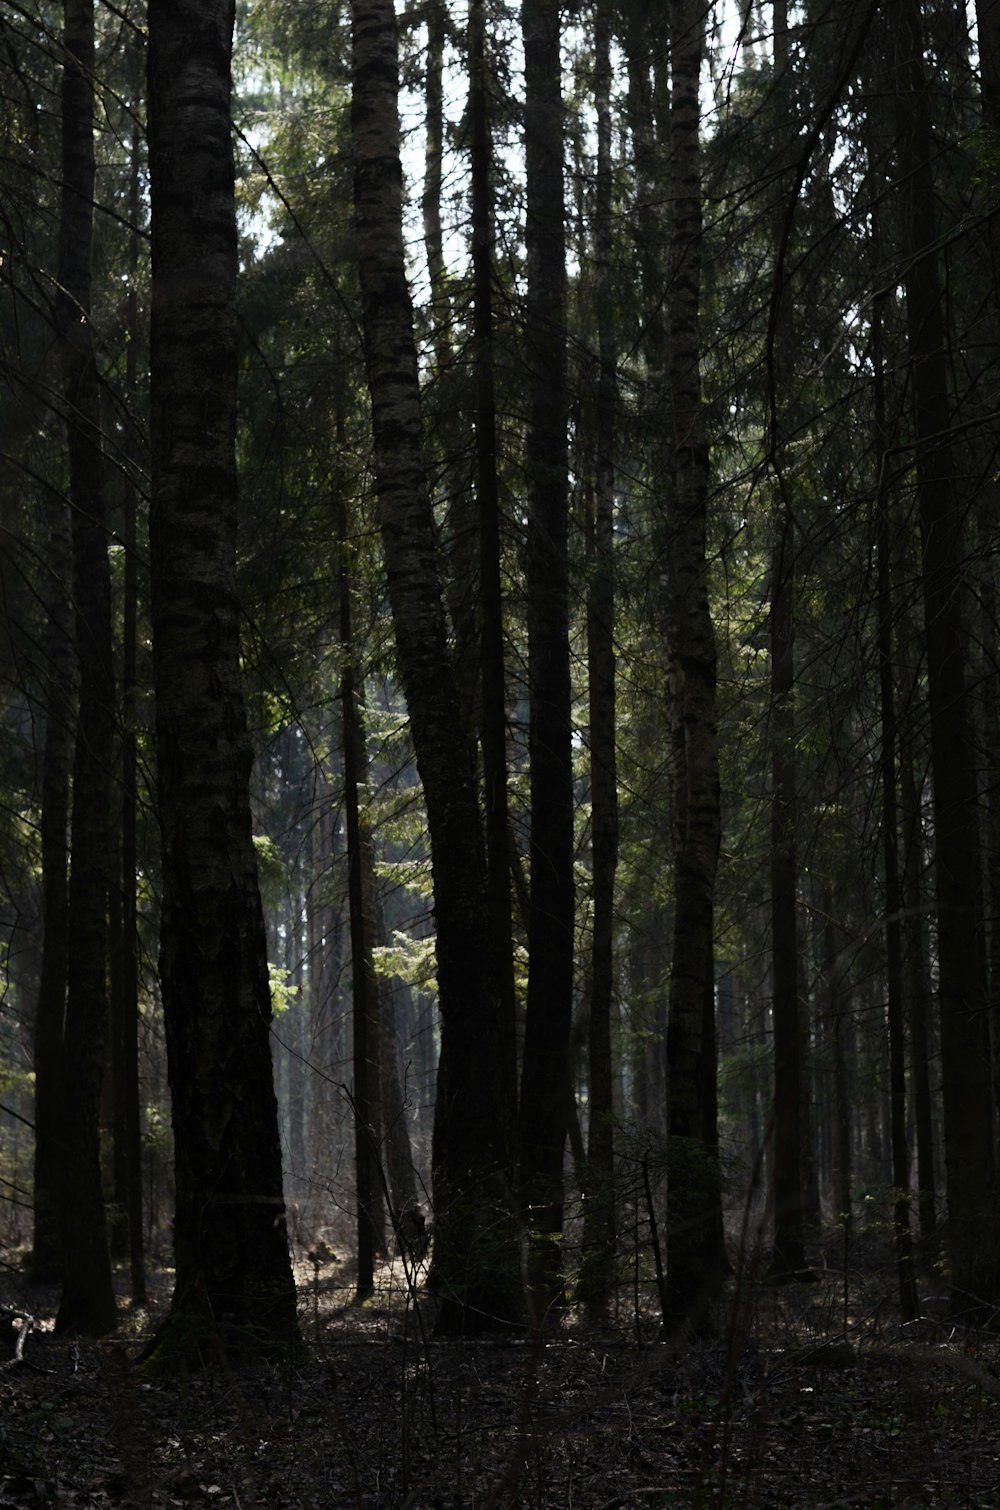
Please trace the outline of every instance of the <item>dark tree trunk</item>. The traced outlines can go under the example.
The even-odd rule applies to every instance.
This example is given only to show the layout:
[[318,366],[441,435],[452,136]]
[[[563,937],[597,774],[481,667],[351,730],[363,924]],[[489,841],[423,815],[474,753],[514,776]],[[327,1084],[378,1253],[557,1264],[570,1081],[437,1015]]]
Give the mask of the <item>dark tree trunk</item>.
[[516,1003],[512,941],[509,812],[508,807],[506,686],[501,566],[501,526],[493,349],[494,329],[493,306],[494,259],[492,161],[489,105],[490,74],[486,46],[484,0],[471,0],[469,13],[472,240],[474,292],[474,350],[476,393],[476,483],[479,506],[479,592],[481,691],[480,737],[482,754],[488,901],[491,942],[501,1014],[504,1092],[512,1127],[516,1120],[517,1096]]
[[771,631],[771,697],[772,781],[771,804],[771,912],[774,1052],[774,1276],[787,1277],[805,1270],[803,1203],[800,1155],[801,1121],[802,1029],[798,998],[797,866],[795,849],[796,793],[794,697],[794,522],[788,505],[780,508],[775,522],[776,538],[772,548]]
[[849,1087],[849,1049],[851,1030],[847,1015],[837,946],[833,890],[828,884],[823,893],[824,918],[822,950],[825,1011],[832,1052],[832,1090],[830,1111],[832,1119],[832,1164],[831,1193],[835,1223],[849,1227],[851,1221],[852,1181],[851,1137],[852,1123]]
[[1000,1240],[993,1102],[987,1036],[986,960],[981,926],[980,811],[968,691],[962,543],[964,503],[957,488],[948,425],[951,408],[943,284],[939,268],[928,93],[923,67],[923,41],[919,6],[908,0],[893,15],[902,252],[913,401],[931,740],[942,1063],[948,1207],[947,1243],[955,1310],[990,1308],[1000,1293]]
[[[378,1083],[380,1050],[379,996],[374,967],[374,876],[371,830],[361,811],[359,788],[367,778],[367,756],[354,651],[349,579],[343,559],[339,575],[340,631],[342,666],[340,687],[344,746],[344,802],[348,860],[348,887],[350,916],[354,1084],[352,1100],[355,1134],[355,1168],[358,1236],[356,1297],[361,1302],[374,1292],[374,1259],[384,1248],[383,1207],[379,1165],[380,1123],[378,1112],[381,1091]],[[346,508],[342,496],[337,502],[337,528],[343,557],[347,550]]]
[[268,1350],[297,1338],[295,1295],[289,1258],[270,1044],[271,1009],[265,934],[252,838],[249,793],[251,757],[242,691],[235,569],[237,498],[235,456],[237,348],[236,287],[237,257],[230,108],[231,0],[152,0],[149,9],[149,119],[153,268],[151,344],[152,476],[150,563],[163,890],[160,963],[175,1141],[175,1286],[171,1312],[156,1350],[167,1360],[173,1347],[189,1361],[210,1361],[228,1348]]
[[433,519],[422,452],[419,383],[403,251],[396,25],[391,0],[355,0],[353,8],[353,69],[352,126],[355,160],[355,202],[364,341],[372,406],[376,480],[387,580],[400,672],[427,809],[432,855],[438,984],[442,1029],[435,1124],[434,1279],[441,1298],[438,1329],[471,1333],[508,1324],[519,1317],[519,1257],[511,1195],[511,1139],[503,1071],[504,1038],[501,998],[491,967],[484,848],[469,734],[465,726],[448,646]]
[[[903,898],[899,859],[896,702],[893,667],[892,512],[888,479],[887,434],[883,340],[884,295],[875,300],[872,313],[872,359],[874,370],[875,457],[877,469],[876,519],[881,797],[885,902],[886,1014],[889,1038],[890,1082],[890,1134],[894,1199],[894,1230],[901,1314],[905,1322],[915,1319],[919,1311],[913,1260],[910,1214],[906,1094],[905,981],[903,962]],[[873,266],[879,267],[879,208],[874,211]]]
[[903,740],[900,761],[900,805],[903,822],[903,895],[905,911],[904,960],[909,1005],[910,1075],[916,1136],[918,1209],[921,1238],[926,1240],[935,1233],[937,1222],[937,1197],[935,1163],[934,1102],[930,1077],[932,1029],[931,1023],[933,994],[930,976],[925,912],[927,905],[923,875],[924,861],[922,803],[914,773],[914,753],[909,740]]
[[[402,982],[379,979],[380,1068],[385,1164],[393,1225],[398,1230],[401,1216],[419,1210],[419,1195],[408,1122],[404,1087],[399,1068],[399,1042],[396,1003],[397,989],[406,990]],[[385,932],[381,906],[375,895],[376,934],[383,943]]]
[[617,386],[615,331],[611,283],[612,215],[610,6],[601,3],[595,19],[595,102],[597,114],[597,172],[594,235],[599,370],[596,399],[594,512],[589,543],[590,581],[587,608],[593,894],[593,925],[588,1052],[589,1121],[580,1297],[597,1308],[608,1303],[615,1274],[616,1218],[615,1214],[612,1035],[615,879],[618,853],[618,826],[614,628],[614,460]]
[[90,265],[93,231],[94,161],[94,21],[92,0],[66,0],[64,11],[65,60],[62,85],[63,175],[57,315],[64,369],[72,527],[74,626],[79,684],[79,706],[73,776],[66,1015],[64,1038],[61,1175],[61,1217],[64,1257],[63,1289],[56,1326],[59,1331],[101,1334],[114,1329],[116,1319],[100,1166],[100,1108],[107,1037],[108,904],[110,879],[107,834],[114,723],[110,580],[104,520],[99,381],[90,324]]
[[48,556],[50,583],[46,596],[48,625],[48,686],[42,772],[40,834],[42,870],[42,905],[44,936],[34,1034],[35,1106],[34,1227],[30,1269],[32,1278],[40,1283],[61,1279],[63,1264],[59,1209],[62,1054],[68,960],[68,835],[70,775],[73,755],[74,669],[71,592],[72,566],[69,513],[63,499],[52,498]]
[[[136,1306],[146,1301],[143,1219],[141,1099],[139,1069],[139,952],[137,894],[138,727],[137,624],[138,602],[138,494],[132,474],[125,478],[124,511],[124,567],[122,624],[121,830],[120,1039],[116,1046],[119,1070],[115,1104],[119,1127],[115,1149],[116,1201],[121,1201],[127,1233],[131,1299]],[[130,217],[135,228],[130,243],[130,287],[127,298],[126,388],[132,401],[138,396],[137,349],[140,335],[136,276],[138,271],[140,195],[139,126],[134,125],[131,146]]]
[[322,1180],[329,1165],[330,1149],[340,1143],[339,1122],[343,1099],[337,1088],[341,1082],[338,1019],[338,993],[342,967],[342,924],[332,897],[332,875],[336,859],[337,820],[330,758],[321,753],[331,735],[324,730],[317,744],[319,754],[314,777],[317,818],[311,832],[311,882],[308,901],[310,945],[309,960],[309,986],[312,1005],[312,1058],[320,1073],[314,1077],[309,1156],[312,1173]]
[[[791,364],[791,300],[787,289],[779,284],[772,294],[773,326],[769,399],[772,461],[776,476],[776,497],[772,520],[770,624],[770,718],[771,742],[770,882],[774,1050],[773,1161],[774,1247],[772,1273],[778,1280],[805,1273],[804,1208],[801,1155],[801,1119],[804,1035],[799,1000],[799,934],[797,920],[797,776],[795,700],[795,622],[797,537],[786,441],[788,416],[782,416],[777,374]],[[785,0],[772,4],[775,73],[786,89],[789,70],[788,6]],[[783,193],[775,203],[775,237],[781,236],[787,209]],[[785,170],[781,183],[787,183],[789,158],[793,148],[779,147],[778,162]],[[791,124],[782,120],[777,124],[790,140]]]
[[521,0],[525,64],[524,136],[527,195],[525,230],[527,273],[525,317],[528,417],[525,461],[527,489],[527,603],[531,836],[530,851],[529,967],[519,1122],[520,1192],[532,1231],[529,1276],[537,1320],[562,1303],[563,1165],[570,1080],[569,1045],[572,1012],[574,899],[568,533],[568,413],[560,9],[554,0]]
[[425,74],[425,166],[421,205],[433,319],[436,358],[439,374],[447,367],[448,360],[446,271],[441,211],[443,179],[444,115],[444,54],[448,19],[447,0],[430,0],[426,7],[427,43]]
[[986,123],[996,131],[1000,130],[1000,0],[977,0],[976,10],[982,91],[983,116]]
[[709,459],[701,397],[700,301],[703,227],[701,194],[699,77],[703,51],[703,15],[695,0],[685,0],[672,11],[671,167],[674,205],[671,247],[671,399],[674,485],[669,525],[673,543],[668,596],[668,694],[678,760],[676,797],[675,908],[667,1044],[668,1218],[667,1247],[668,1327],[701,1325],[706,1305],[720,1285],[726,1268],[718,1155],[714,991],[714,893],[721,829],[720,789],[716,716],[716,646],[708,599],[707,522]]

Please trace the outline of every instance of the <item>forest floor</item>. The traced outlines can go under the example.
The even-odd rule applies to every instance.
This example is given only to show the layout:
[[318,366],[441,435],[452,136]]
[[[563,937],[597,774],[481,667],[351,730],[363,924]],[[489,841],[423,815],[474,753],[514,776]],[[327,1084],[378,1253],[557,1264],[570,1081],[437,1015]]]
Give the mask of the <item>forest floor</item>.
[[883,1255],[855,1256],[850,1270],[819,1268],[816,1283],[776,1287],[732,1281],[715,1340],[693,1343],[678,1358],[659,1339],[655,1316],[635,1303],[640,1288],[624,1287],[616,1318],[597,1330],[570,1314],[557,1334],[531,1340],[452,1342],[425,1340],[399,1265],[385,1268],[377,1297],[363,1307],[353,1305],[346,1266],[303,1262],[298,1271],[307,1357],[291,1365],[228,1371],[218,1368],[177,1380],[143,1377],[133,1362],[169,1295],[169,1271],[152,1275],[156,1303],[137,1313],[123,1305],[121,1334],[99,1343],[69,1342],[51,1334],[57,1295],[27,1285],[12,1254],[0,1274],[0,1307],[35,1318],[21,1359],[0,1368],[0,1507],[209,1506],[238,1510],[347,1510],[445,1510],[702,1507],[754,1510],[1000,1505],[1000,1335],[927,1319],[901,1326],[892,1301],[891,1270]]

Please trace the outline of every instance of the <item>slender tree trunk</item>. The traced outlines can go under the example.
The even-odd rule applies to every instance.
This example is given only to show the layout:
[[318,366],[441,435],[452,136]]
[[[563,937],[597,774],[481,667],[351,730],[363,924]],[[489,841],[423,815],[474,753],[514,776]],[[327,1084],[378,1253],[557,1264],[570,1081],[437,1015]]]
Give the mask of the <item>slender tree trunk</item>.
[[798,1000],[797,866],[795,849],[796,797],[794,698],[794,573],[795,531],[791,511],[786,502],[778,511],[776,522],[777,537],[772,548],[771,631],[771,698],[772,782],[771,805],[771,910],[774,1048],[775,1056],[774,1109],[774,1276],[787,1277],[806,1270],[800,1148],[802,1030]]
[[99,382],[90,324],[90,299],[94,185],[94,21],[92,0],[67,0],[64,9],[65,58],[62,83],[63,175],[57,315],[64,365],[72,523],[74,622],[80,697],[73,777],[66,1017],[63,1045],[63,1135],[60,1161],[64,1275],[57,1330],[100,1335],[115,1328],[116,1320],[100,1165],[100,1107],[107,1037],[108,900],[110,880],[106,828],[109,805],[114,723],[110,581],[104,521]]
[[[991,436],[982,476],[992,476],[992,487],[979,487],[976,502],[976,521],[980,561],[979,628],[985,670],[979,696],[982,710],[981,747],[994,751],[1000,743],[1000,662],[998,652],[996,566],[990,541],[996,513],[996,436]],[[988,929],[988,1006],[993,1064],[994,1100],[1000,1110],[1000,792],[995,781],[987,782],[985,888],[986,917],[991,920]],[[1000,132],[1000,0],[977,0],[976,9],[983,121],[993,134],[993,152]],[[989,403],[995,403],[997,391],[992,362],[996,345],[1000,306],[996,290],[997,270],[1000,265],[1000,227],[995,214],[989,213],[982,240],[992,268],[993,307],[992,328],[987,345]],[[996,190],[996,165],[987,176],[987,206],[994,207]]]
[[434,1278],[441,1298],[438,1330],[474,1332],[508,1324],[519,1316],[519,1258],[511,1195],[511,1139],[503,1071],[504,1038],[501,998],[493,972],[487,909],[486,865],[470,739],[462,714],[454,667],[449,654],[431,507],[422,452],[419,384],[403,249],[396,26],[391,0],[354,0],[352,128],[355,159],[355,202],[363,329],[372,406],[376,480],[389,600],[393,614],[399,667],[427,809],[432,855],[438,984],[442,1029],[435,1124]]
[[[379,1165],[378,1073],[379,1051],[379,1000],[374,968],[373,869],[370,828],[361,813],[359,789],[367,774],[367,755],[360,712],[353,636],[349,578],[343,560],[339,573],[342,713],[344,748],[344,802],[348,858],[353,1010],[353,1101],[358,1248],[356,1296],[361,1302],[374,1292],[374,1258],[385,1247],[380,1217],[382,1208]],[[343,558],[347,550],[346,510],[342,494],[337,501],[337,526]]]
[[914,414],[917,501],[919,506],[933,785],[934,840],[948,1217],[947,1240],[955,1310],[990,1308],[1000,1292],[1000,1240],[993,1102],[986,1031],[986,961],[981,927],[980,812],[969,705],[961,539],[964,503],[957,494],[947,420],[951,411],[943,288],[936,249],[936,212],[927,88],[923,71],[923,43],[919,6],[908,0],[894,12],[895,74],[903,263]]
[[595,503],[589,547],[590,582],[587,607],[588,679],[590,723],[593,926],[588,1052],[589,1126],[580,1296],[593,1306],[602,1307],[609,1300],[615,1272],[616,1225],[614,1171],[612,1032],[615,880],[618,852],[618,820],[616,734],[614,526],[615,437],[617,378],[611,279],[612,222],[610,6],[600,4],[595,19],[595,101],[597,116],[597,173],[594,236],[599,370],[596,403]]
[[467,414],[454,405],[454,360],[452,352],[451,314],[442,215],[444,132],[444,66],[449,17],[446,0],[429,0],[425,10],[427,33],[424,99],[425,148],[421,206],[430,294],[431,345],[434,358],[432,382],[440,385],[450,398],[441,398],[435,420],[431,473],[434,477],[435,499],[444,501],[443,554],[446,603],[453,634],[453,656],[465,729],[474,741],[480,698],[480,629],[477,619],[477,532],[476,503],[469,485],[466,452]]
[[[880,755],[885,902],[886,1012],[889,1039],[892,1181],[894,1189],[894,1230],[901,1313],[905,1322],[914,1319],[919,1311],[914,1270],[910,1220],[909,1175],[906,1104],[905,981],[903,963],[903,898],[899,860],[896,704],[893,669],[892,515],[887,470],[887,444],[882,338],[883,297],[879,297],[873,307],[872,356],[875,386],[874,402],[878,477],[876,500],[879,686],[880,696]],[[873,249],[873,262],[879,266],[877,241]],[[875,211],[876,237],[879,212]]]
[[1000,0],[977,0],[976,9],[982,95],[983,116],[986,123],[996,131],[1000,131]]
[[[116,1103],[121,1100],[121,1134],[124,1143],[119,1168],[127,1228],[131,1299],[135,1305],[145,1304],[146,1294],[143,1231],[142,1144],[139,1056],[139,954],[137,892],[138,723],[137,628],[138,596],[138,499],[133,477],[126,476],[124,502],[124,563],[122,640],[121,819],[121,1037],[120,1050],[121,1078]],[[136,354],[139,338],[139,317],[136,278],[138,267],[140,196],[139,125],[134,126],[131,147],[130,215],[134,228],[130,248],[130,286],[127,297],[126,388],[132,402],[138,397],[138,380]]]
[[670,524],[673,545],[669,586],[668,692],[675,729],[681,731],[676,821],[675,906],[667,1045],[668,1193],[667,1274],[669,1328],[699,1326],[725,1272],[717,1130],[714,951],[714,895],[721,826],[716,706],[716,646],[708,598],[707,521],[709,458],[702,408],[700,310],[703,225],[701,196],[699,83],[705,20],[696,0],[682,0],[672,11],[671,156],[674,207],[671,248],[671,346],[670,393],[673,427],[674,496]]
[[515,985],[512,941],[509,806],[508,802],[506,684],[502,597],[500,496],[498,474],[496,405],[493,360],[494,321],[493,308],[494,258],[492,159],[489,102],[490,81],[485,30],[485,0],[471,0],[469,14],[472,241],[476,399],[476,483],[479,505],[479,595],[481,687],[480,739],[482,754],[489,919],[495,974],[500,999],[504,1090],[511,1126],[515,1126],[517,1102],[517,1046]]
[[307,997],[304,988],[304,950],[302,940],[304,916],[303,900],[296,867],[291,881],[288,920],[285,937],[285,967],[291,994],[284,1026],[288,1138],[289,1185],[297,1202],[306,1195],[306,1136],[308,1112],[306,1067]]
[[249,792],[251,757],[242,690],[235,568],[237,500],[235,445],[238,333],[235,298],[237,265],[229,75],[234,15],[232,0],[150,0],[148,60],[152,246],[151,403],[152,420],[151,593],[163,882],[160,965],[175,1139],[175,1285],[171,1314],[154,1348],[166,1361],[174,1350],[186,1361],[210,1361],[230,1346],[265,1351],[297,1339],[295,1294],[289,1257],[270,1043],[271,1010],[265,933],[252,837]]
[[934,1103],[930,1080],[931,1048],[931,1006],[933,995],[930,977],[925,911],[927,906],[924,883],[922,803],[914,773],[914,754],[909,740],[903,739],[900,758],[900,806],[903,819],[903,895],[905,912],[904,958],[909,1006],[910,1072],[916,1136],[918,1209],[921,1236],[925,1241],[935,1233],[937,1222],[937,1196],[935,1166]]
[[560,10],[555,0],[522,0],[521,16],[525,58],[524,138],[527,192],[525,338],[528,391],[528,420],[525,462],[528,494],[527,583],[531,837],[530,856],[529,967],[519,1129],[521,1199],[534,1235],[530,1244],[530,1277],[537,1320],[562,1303],[563,1166],[569,1086],[569,1043],[572,1013],[574,900],[568,534],[568,411]]
[[62,1277],[63,1261],[60,1221],[60,1125],[62,1102],[62,1053],[68,961],[68,846],[70,777],[73,755],[74,679],[71,586],[72,563],[69,513],[62,498],[51,499],[48,553],[50,584],[47,596],[49,674],[42,773],[40,834],[42,869],[42,903],[44,938],[34,1031],[35,1102],[34,1227],[30,1275],[38,1282],[51,1282]]
[[849,1088],[849,1045],[851,1038],[851,1028],[847,1017],[840,962],[837,947],[833,889],[828,883],[823,892],[823,975],[827,1022],[832,1043],[832,1201],[835,1222],[849,1228],[852,1208],[851,1107]]
[[[309,901],[311,922],[310,987],[313,1005],[311,1054],[320,1071],[314,1089],[314,1112],[311,1122],[311,1161],[314,1172],[327,1170],[330,1148],[340,1143],[338,1121],[343,1098],[333,1091],[342,1078],[339,1069],[338,993],[342,962],[341,922],[332,896],[337,827],[330,758],[320,753],[314,777],[317,818],[311,833],[312,877]],[[317,747],[321,751],[333,736],[324,729]]]
[[[396,1005],[396,989],[406,989],[401,982],[379,979],[380,1066],[385,1165],[391,1208],[391,1218],[394,1228],[398,1230],[401,1217],[419,1210],[419,1197],[404,1088],[399,1069],[399,1035]],[[384,943],[385,929],[380,906],[376,895],[376,935]]]
[[[777,494],[772,523],[770,627],[771,837],[770,864],[774,1057],[774,1148],[773,1171],[774,1237],[773,1276],[778,1279],[806,1273],[801,1148],[801,1103],[803,1032],[799,1002],[799,941],[797,921],[797,789],[795,709],[795,620],[797,540],[776,391],[771,391],[772,461],[776,474]],[[772,7],[774,74],[784,82],[789,72],[787,3],[776,0]],[[771,382],[790,349],[787,290],[775,288],[774,350],[777,354]],[[775,215],[779,230],[785,206],[780,197]]]
[[446,266],[441,211],[444,129],[443,90],[444,56],[448,16],[446,0],[429,0],[426,7],[427,43],[425,74],[425,166],[421,205],[429,280],[436,356],[439,373],[448,365]]

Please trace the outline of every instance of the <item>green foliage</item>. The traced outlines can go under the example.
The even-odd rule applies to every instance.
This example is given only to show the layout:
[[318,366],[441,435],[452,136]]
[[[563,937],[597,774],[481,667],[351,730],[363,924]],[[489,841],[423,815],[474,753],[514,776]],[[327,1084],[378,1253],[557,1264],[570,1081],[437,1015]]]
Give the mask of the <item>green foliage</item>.
[[280,1016],[292,1006],[298,995],[298,988],[293,980],[290,985],[290,972],[286,969],[269,962],[269,983],[272,1011],[275,1016]]
[[1000,132],[984,123],[966,136],[964,144],[975,162],[974,181],[981,190],[988,207],[995,210],[1000,202]]
[[391,943],[374,947],[373,952],[375,968],[378,974],[387,981],[398,979],[409,985],[432,991],[436,991],[436,976],[435,941],[433,937],[416,938],[399,930],[394,930]]
[[258,878],[262,899],[266,907],[273,906],[285,888],[287,881],[287,870],[285,859],[276,843],[267,835],[254,835],[253,842],[257,860]]

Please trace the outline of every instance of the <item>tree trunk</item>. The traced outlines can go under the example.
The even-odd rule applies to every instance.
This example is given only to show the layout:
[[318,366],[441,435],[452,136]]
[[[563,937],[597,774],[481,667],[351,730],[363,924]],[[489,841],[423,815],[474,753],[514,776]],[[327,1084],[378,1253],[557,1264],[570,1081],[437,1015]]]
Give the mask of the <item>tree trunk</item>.
[[73,776],[66,1016],[64,1037],[61,1218],[64,1254],[63,1290],[56,1324],[59,1331],[103,1334],[115,1328],[117,1318],[108,1248],[100,1158],[100,1107],[107,1036],[108,902],[110,881],[107,833],[114,722],[110,581],[104,521],[99,382],[90,323],[90,264],[93,232],[94,162],[94,21],[92,0],[66,0],[64,11],[65,60],[62,87],[63,175],[57,316],[64,366],[72,521],[74,626],[79,684],[79,706]]
[[771,620],[771,727],[772,751],[771,834],[771,908],[774,1054],[774,1275],[780,1279],[806,1271],[800,1157],[800,1121],[802,1034],[798,998],[797,868],[795,850],[796,795],[794,708],[794,522],[787,504],[778,509],[772,556]]
[[[906,1095],[905,982],[903,963],[903,898],[899,859],[896,701],[893,668],[892,514],[888,472],[883,325],[885,295],[878,296],[872,306],[872,360],[874,371],[875,460],[877,469],[876,516],[881,799],[885,904],[886,1014],[889,1039],[890,1079],[890,1134],[894,1199],[894,1231],[901,1315],[906,1322],[914,1319],[919,1311],[913,1260],[910,1214]],[[880,267],[880,206],[873,211],[872,267]],[[869,164],[877,155],[869,145]]]
[[714,996],[714,893],[721,829],[720,790],[716,717],[716,645],[708,599],[707,522],[709,459],[701,397],[700,301],[703,227],[701,193],[699,83],[705,19],[695,0],[684,0],[672,10],[671,158],[674,205],[671,246],[671,395],[674,483],[670,531],[673,542],[668,595],[668,692],[680,753],[676,799],[675,908],[667,1043],[668,1195],[667,1273],[669,1329],[699,1326],[726,1270],[718,1157]]
[[[116,1198],[123,1202],[128,1241],[131,1298],[135,1306],[146,1302],[143,1219],[141,1099],[139,1069],[139,954],[137,893],[138,721],[137,635],[138,587],[137,491],[132,474],[125,478],[122,637],[121,820],[121,883],[122,891],[120,957],[121,1004],[119,1057],[120,1075],[115,1108],[120,1105],[121,1153],[116,1145]],[[138,271],[140,198],[139,126],[134,124],[131,146],[130,215],[135,229],[130,239],[130,286],[127,299],[126,389],[131,401],[138,397],[138,380],[136,354],[140,334],[136,276]]]
[[[799,1006],[799,942],[796,910],[798,874],[796,851],[797,793],[795,702],[796,528],[786,469],[785,425],[780,424],[776,373],[790,363],[789,294],[783,287],[774,288],[772,370],[770,375],[771,459],[776,476],[776,498],[773,512],[771,554],[770,646],[771,801],[770,868],[774,1059],[774,1147],[773,1170],[774,1232],[773,1276],[781,1280],[806,1272],[801,1157],[801,1100],[803,1028]],[[773,71],[784,87],[789,73],[787,0],[775,0],[773,6]],[[780,194],[775,207],[775,237],[780,236],[786,207]],[[786,168],[791,147],[779,149],[778,161]],[[789,123],[781,121],[778,128],[790,132]]]
[[479,506],[479,584],[481,707],[480,719],[490,935],[501,1014],[504,1093],[511,1127],[515,1125],[517,1105],[517,1053],[516,1004],[512,936],[507,751],[507,709],[501,565],[501,528],[493,349],[494,328],[493,309],[494,255],[492,167],[489,103],[490,72],[487,59],[484,0],[471,0],[469,15],[472,238],[476,404],[476,484]]
[[525,317],[528,417],[525,459],[527,490],[527,602],[531,840],[530,845],[529,964],[519,1126],[520,1191],[531,1229],[528,1270],[537,1320],[562,1303],[563,1165],[569,1085],[569,1043],[572,1013],[574,900],[568,534],[568,418],[562,104],[559,6],[552,0],[523,0],[521,13],[525,60],[524,136],[527,196],[525,231],[527,274]]
[[441,1297],[438,1330],[476,1332],[508,1324],[519,1317],[519,1255],[511,1198],[511,1135],[504,1092],[502,1007],[491,965],[484,850],[473,763],[448,646],[433,519],[422,452],[420,400],[411,304],[404,269],[396,27],[391,0],[354,0],[352,128],[355,159],[355,201],[363,331],[372,407],[376,481],[389,599],[393,615],[399,667],[427,809],[432,855],[438,986],[442,1023],[435,1129],[434,1279]]
[[1000,0],[977,0],[976,10],[982,93],[983,116],[986,123],[995,131],[1000,131]]
[[596,1308],[607,1304],[614,1280],[616,1235],[612,1085],[612,1032],[615,880],[618,852],[618,826],[614,628],[615,591],[614,534],[615,429],[617,393],[616,352],[611,282],[612,218],[610,6],[601,3],[595,19],[595,101],[597,116],[597,172],[594,235],[599,370],[596,400],[595,502],[589,546],[590,581],[587,606],[588,683],[590,736],[593,927],[588,1052],[589,1120],[580,1297]]
[[832,1135],[832,1202],[835,1222],[849,1229],[851,1221],[852,1185],[851,1133],[852,1125],[849,1079],[849,1045],[851,1041],[851,1028],[847,1015],[841,967],[837,946],[833,888],[828,883],[823,892],[822,903],[824,913],[822,947],[823,979],[826,1017],[832,1050],[832,1093],[831,1097]]
[[986,963],[981,925],[980,812],[968,693],[962,538],[965,502],[956,489],[948,420],[951,409],[943,286],[939,268],[928,93],[923,70],[923,43],[919,6],[908,0],[894,14],[896,104],[903,263],[914,414],[917,502],[919,507],[933,785],[934,838],[948,1215],[947,1238],[953,1300],[957,1312],[990,1310],[1000,1291],[1000,1242],[993,1102],[988,1053]]
[[344,748],[344,800],[348,861],[348,884],[350,916],[354,1084],[352,1101],[355,1135],[355,1165],[358,1244],[356,1298],[361,1302],[374,1292],[374,1258],[384,1249],[383,1210],[379,1163],[379,1093],[378,1076],[380,1037],[378,988],[374,968],[373,864],[371,830],[361,811],[359,787],[367,777],[367,759],[354,650],[349,580],[344,559],[347,549],[346,509],[342,495],[337,501],[337,527],[343,561],[339,572],[341,668],[341,700]]
[[905,911],[904,958],[910,1014],[910,1075],[916,1135],[918,1210],[921,1237],[926,1240],[935,1233],[937,1222],[937,1196],[935,1167],[934,1102],[930,1078],[933,993],[930,976],[926,919],[927,903],[923,879],[924,863],[922,800],[914,774],[914,753],[909,740],[903,740],[900,758],[900,806],[903,819],[903,895]]
[[30,1273],[35,1282],[52,1282],[62,1277],[63,1259],[60,1225],[60,1143],[62,1103],[62,1054],[68,961],[68,848],[70,776],[73,755],[74,665],[72,629],[70,516],[63,498],[53,498],[49,504],[51,521],[47,557],[51,579],[47,595],[49,677],[41,786],[40,836],[42,871],[42,909],[44,936],[34,1032],[35,1103],[34,1226]]
[[267,1351],[297,1339],[295,1292],[290,1268],[270,1045],[271,1010],[265,933],[251,830],[249,787],[251,757],[241,682],[235,563],[237,500],[235,457],[237,349],[236,285],[237,255],[230,111],[231,0],[150,0],[148,63],[153,275],[151,341],[152,493],[150,528],[151,593],[163,882],[160,964],[175,1142],[175,1286],[170,1315],[153,1350],[168,1363],[174,1351],[186,1362],[211,1361],[229,1348]]
[[[416,1213],[419,1208],[419,1195],[407,1114],[407,1105],[399,1068],[399,1037],[396,1004],[396,990],[407,990],[401,981],[379,979],[380,1066],[386,1177],[388,1185],[393,1226],[398,1231],[400,1219],[407,1213]],[[384,943],[384,925],[381,906],[375,896],[376,934]]]
[[336,835],[337,821],[330,759],[324,752],[327,742],[335,737],[324,728],[317,739],[317,762],[314,774],[314,798],[317,817],[310,834],[311,880],[308,901],[310,930],[309,985],[312,1007],[312,1060],[320,1073],[314,1077],[310,1139],[310,1167],[313,1179],[322,1183],[329,1165],[330,1149],[341,1142],[339,1123],[343,1100],[338,1089],[342,1076],[339,1069],[338,990],[341,973],[342,929],[338,909],[333,903],[333,872],[336,859]]

